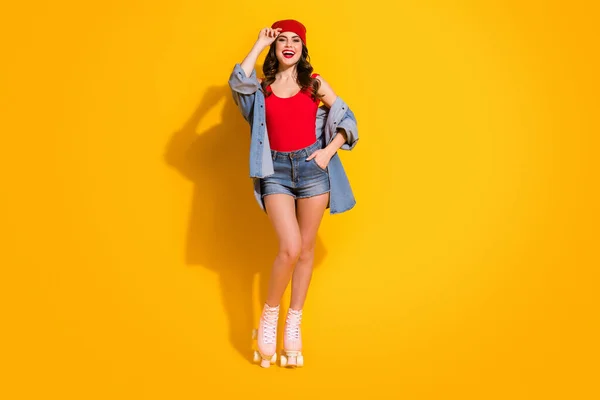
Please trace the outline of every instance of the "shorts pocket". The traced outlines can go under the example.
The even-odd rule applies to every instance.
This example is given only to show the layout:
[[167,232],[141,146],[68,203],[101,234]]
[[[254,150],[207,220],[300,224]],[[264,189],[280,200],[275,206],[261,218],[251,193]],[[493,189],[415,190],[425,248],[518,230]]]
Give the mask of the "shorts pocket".
[[328,172],[326,171],[328,170],[323,168],[317,163],[315,158],[312,158],[311,161],[318,169],[324,172]]

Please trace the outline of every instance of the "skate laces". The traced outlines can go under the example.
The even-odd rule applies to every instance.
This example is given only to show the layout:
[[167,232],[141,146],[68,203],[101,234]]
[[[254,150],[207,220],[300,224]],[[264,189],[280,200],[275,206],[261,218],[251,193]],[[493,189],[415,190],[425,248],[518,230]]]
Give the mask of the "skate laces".
[[288,309],[288,312],[286,320],[287,324],[286,325],[286,334],[288,338],[293,339],[299,339],[300,331],[300,326],[302,315],[302,310],[298,310]]
[[279,312],[279,305],[275,307],[271,307],[266,304],[263,315],[263,340],[265,344],[270,344],[275,343],[276,335],[276,330]]

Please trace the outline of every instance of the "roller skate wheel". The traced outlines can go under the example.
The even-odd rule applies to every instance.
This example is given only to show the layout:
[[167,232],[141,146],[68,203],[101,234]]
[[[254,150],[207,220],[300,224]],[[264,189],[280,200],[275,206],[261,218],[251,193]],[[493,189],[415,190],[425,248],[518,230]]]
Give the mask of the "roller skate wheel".
[[283,368],[284,367],[287,365],[287,358],[286,356],[282,354],[280,357],[280,364]]
[[298,355],[297,360],[297,366],[299,367],[303,367],[304,364],[303,355]]
[[275,364],[277,359],[277,355],[278,354],[274,353],[271,358],[270,361],[271,364]]
[[257,363],[261,361],[261,357],[258,351],[254,351],[253,356],[253,360],[256,364]]
[[260,366],[264,368],[269,368],[271,363],[270,364],[270,360],[264,359],[263,358],[260,362]]

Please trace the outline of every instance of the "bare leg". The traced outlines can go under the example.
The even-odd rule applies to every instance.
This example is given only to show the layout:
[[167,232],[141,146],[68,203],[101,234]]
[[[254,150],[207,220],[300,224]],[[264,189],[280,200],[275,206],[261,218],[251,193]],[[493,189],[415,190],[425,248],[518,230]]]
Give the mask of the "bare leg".
[[293,197],[285,194],[272,194],[264,197],[265,205],[268,216],[276,232],[279,243],[279,250],[274,262],[271,274],[268,293],[266,302],[270,306],[275,306],[279,305],[284,292],[291,279],[294,267],[299,257],[301,249],[301,241],[300,230],[296,216],[295,201]]
[[301,238],[301,248],[299,258],[293,273],[290,309],[299,310],[303,308],[312,275],[316,237],[322,218],[328,202],[329,193],[297,200],[297,217]]

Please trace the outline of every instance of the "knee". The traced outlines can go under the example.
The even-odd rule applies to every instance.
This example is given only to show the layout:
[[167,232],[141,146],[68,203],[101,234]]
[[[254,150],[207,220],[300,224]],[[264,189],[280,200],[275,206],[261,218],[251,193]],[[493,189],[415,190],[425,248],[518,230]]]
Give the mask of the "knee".
[[300,251],[299,258],[300,261],[309,261],[313,259],[314,257],[314,253],[315,251],[314,246],[302,246]]
[[291,265],[297,262],[300,256],[301,252],[301,247],[300,243],[289,243],[282,247],[279,252],[279,256],[282,261],[287,265]]

